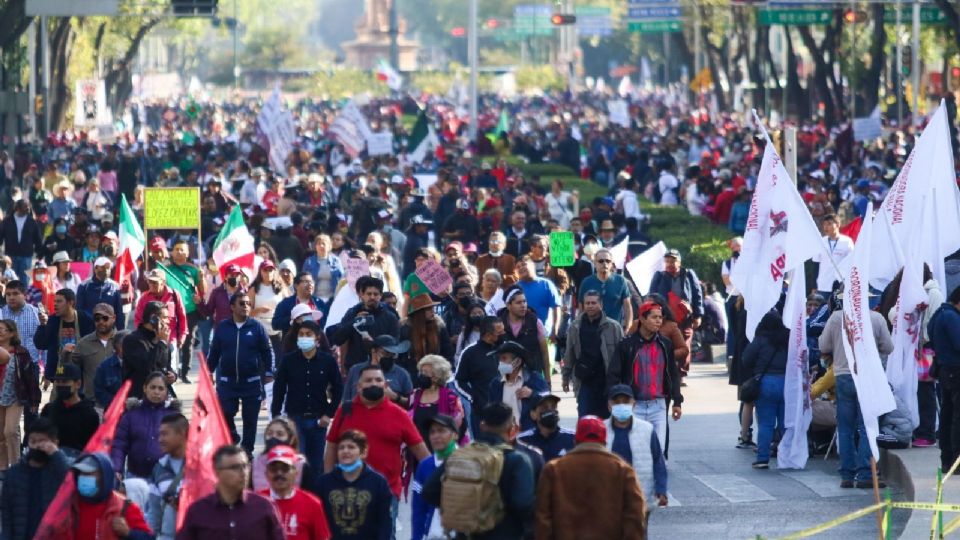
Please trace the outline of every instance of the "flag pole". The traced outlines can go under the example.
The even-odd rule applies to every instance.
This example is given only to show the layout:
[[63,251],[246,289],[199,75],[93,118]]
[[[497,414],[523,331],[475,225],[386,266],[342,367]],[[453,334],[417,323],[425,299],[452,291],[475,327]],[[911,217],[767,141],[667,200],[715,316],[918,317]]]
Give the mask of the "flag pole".
[[[766,141],[766,144],[773,144],[773,143],[763,123],[757,113],[755,108],[751,110],[755,123],[760,129]],[[830,251],[824,243],[822,235],[820,241],[823,250],[838,276],[843,276],[843,274],[840,270]],[[795,186],[797,186],[797,182],[796,178],[791,178]],[[866,215],[863,219],[867,219]]]
[[[871,455],[870,460],[870,464],[874,497],[877,504],[880,504],[880,497],[876,459]],[[878,529],[878,536],[879,540],[884,540],[883,521],[883,512],[881,508],[878,508],[876,514]]]

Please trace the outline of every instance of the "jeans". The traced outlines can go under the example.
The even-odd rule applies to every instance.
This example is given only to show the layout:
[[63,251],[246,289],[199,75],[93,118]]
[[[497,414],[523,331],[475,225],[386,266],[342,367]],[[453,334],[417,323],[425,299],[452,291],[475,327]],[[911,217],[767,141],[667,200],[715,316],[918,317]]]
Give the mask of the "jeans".
[[[241,397],[234,395],[229,397],[219,394],[219,398],[226,422],[234,443],[240,442],[241,446],[252,456],[257,430],[257,425],[261,404],[260,396],[251,396]],[[235,417],[241,405],[242,400],[242,409],[241,416],[243,424],[243,433],[242,440],[236,429]]]
[[771,445],[777,433],[781,433],[783,429],[785,405],[784,400],[784,393],[785,375],[766,374],[760,380],[760,394],[756,404],[756,413],[758,421],[757,452],[757,462],[768,462],[771,454]]
[[848,374],[836,375],[837,426],[838,450],[840,457],[840,472],[842,480],[868,481],[872,479],[870,465],[871,451],[858,401],[856,388],[852,376]]
[[391,501],[390,514],[391,523],[392,529],[391,536],[391,540],[396,540],[397,521],[399,509],[399,499],[397,496],[393,496]]
[[934,381],[922,382],[918,382],[917,394],[919,418],[919,424],[913,433],[914,438],[919,438],[926,439],[931,441],[936,439],[936,430],[937,410],[938,406],[936,389]]
[[659,399],[644,401],[637,401],[634,406],[634,415],[639,418],[648,421],[653,425],[654,431],[657,435],[661,448],[666,447],[667,427],[667,412],[665,399],[659,397]]
[[610,416],[608,408],[604,381],[602,380],[585,382],[581,381],[577,395],[578,418],[588,415],[594,415],[604,419]]
[[32,283],[32,280],[27,273],[32,269],[33,260],[33,256],[11,256],[12,264],[12,268],[19,278],[24,284],[28,284]]
[[210,342],[213,326],[211,319],[205,318],[197,322],[197,328],[202,351],[205,355],[209,353]]
[[318,425],[319,418],[304,418],[300,416],[294,416],[293,419],[297,427],[299,438],[300,446],[299,450],[306,458],[311,467],[316,471],[321,471],[323,467],[324,451],[326,442],[325,439],[327,430]]
[[197,330],[199,319],[198,313],[194,312],[187,315],[187,325],[188,327],[186,339],[180,350],[179,367],[180,371],[185,374],[189,372],[195,343],[197,336]]

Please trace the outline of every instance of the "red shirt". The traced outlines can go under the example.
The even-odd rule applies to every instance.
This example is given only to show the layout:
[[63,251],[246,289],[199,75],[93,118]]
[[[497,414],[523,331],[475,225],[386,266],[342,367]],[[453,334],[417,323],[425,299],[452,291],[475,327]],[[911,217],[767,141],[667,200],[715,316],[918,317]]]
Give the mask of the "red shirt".
[[331,536],[327,523],[322,502],[316,496],[299,489],[295,489],[290,497],[285,499],[277,499],[269,488],[258,492],[259,494],[269,498],[276,507],[280,514],[282,527],[286,536],[287,540],[329,540]]
[[714,214],[717,223],[725,225],[729,222],[732,206],[736,198],[736,194],[733,189],[727,188],[720,193],[716,198]]
[[406,444],[409,448],[423,443],[422,438],[406,411],[387,399],[372,407],[365,406],[359,396],[355,396],[349,414],[342,418],[343,406],[338,409],[327,435],[327,441],[336,445],[344,431],[353,429],[363,432],[368,440],[368,456],[366,462],[374,469],[386,478],[393,494],[399,498],[402,486],[401,475],[402,470],[401,445]]

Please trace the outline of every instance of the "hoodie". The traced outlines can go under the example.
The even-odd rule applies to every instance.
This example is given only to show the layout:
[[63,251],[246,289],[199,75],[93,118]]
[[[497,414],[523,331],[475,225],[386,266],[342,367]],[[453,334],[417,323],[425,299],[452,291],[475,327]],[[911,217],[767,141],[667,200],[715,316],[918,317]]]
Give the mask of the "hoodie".
[[100,418],[92,400],[83,399],[71,406],[67,406],[63,401],[52,401],[46,404],[42,410],[41,416],[48,418],[56,425],[59,435],[60,447],[70,455],[71,450],[74,456],[82,452],[87,443],[96,431],[100,424]]
[[948,296],[956,287],[960,286],[960,259],[953,259],[945,262],[945,277],[946,281],[945,286],[942,290],[944,294]]
[[[94,458],[99,468],[101,477],[98,483],[98,490],[95,496],[89,498],[81,497],[76,491],[73,496],[73,519],[68,518],[63,520],[70,525],[68,534],[56,536],[59,538],[70,539],[70,532],[76,540],[112,540],[120,538],[113,532],[111,524],[114,518],[122,514],[130,529],[130,534],[125,538],[131,540],[152,540],[154,535],[145,521],[142,510],[135,504],[127,501],[125,497],[114,491],[116,486],[115,471],[108,456],[102,453],[87,454]],[[74,483],[78,474],[74,472]]]

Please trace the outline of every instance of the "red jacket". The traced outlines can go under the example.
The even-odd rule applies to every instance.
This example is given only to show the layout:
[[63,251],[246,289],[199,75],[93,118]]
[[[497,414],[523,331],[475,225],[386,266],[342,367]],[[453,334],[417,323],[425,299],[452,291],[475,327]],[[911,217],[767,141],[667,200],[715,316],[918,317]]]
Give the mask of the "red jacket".
[[112,521],[122,513],[132,534],[126,538],[134,538],[147,537],[133,534],[136,531],[148,535],[152,535],[152,531],[146,522],[142,510],[135,504],[129,502],[124,509],[126,498],[113,491],[110,496],[105,502],[94,504],[89,504],[82,502],[76,502],[74,507],[75,511],[74,538],[78,540],[120,540],[113,530]]
[[148,290],[140,295],[135,311],[134,327],[139,327],[142,321],[143,310],[147,303],[153,301],[159,301],[167,306],[169,318],[169,324],[171,329],[170,338],[171,342],[175,342],[180,346],[188,334],[187,317],[182,299],[178,292],[169,287],[164,284],[164,292],[158,297]]

